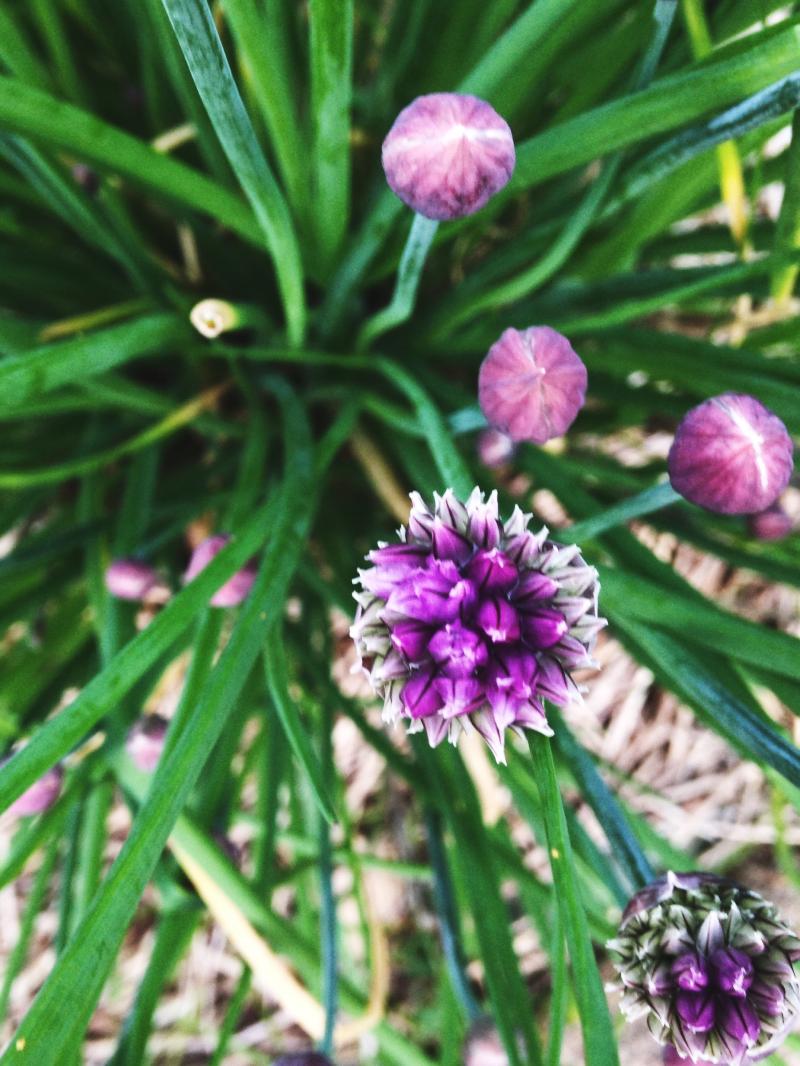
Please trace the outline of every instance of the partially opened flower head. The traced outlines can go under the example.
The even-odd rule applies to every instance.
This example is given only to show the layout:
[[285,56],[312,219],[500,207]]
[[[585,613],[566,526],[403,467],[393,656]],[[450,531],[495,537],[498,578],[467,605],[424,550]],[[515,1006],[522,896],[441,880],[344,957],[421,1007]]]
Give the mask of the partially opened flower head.
[[725,514],[756,514],[771,506],[787,485],[793,469],[793,443],[782,421],[752,396],[726,393],[703,402],[689,411],[678,426],[668,459],[670,480],[674,489],[688,500],[710,511]]
[[12,814],[23,817],[37,815],[49,809],[56,801],[60,795],[63,779],[63,772],[61,766],[55,766],[47,771],[32,785],[16,799],[9,809]]
[[141,560],[130,558],[120,558],[112,562],[106,570],[104,575],[106,587],[111,595],[119,599],[130,601],[139,601],[145,598],[149,592],[157,586],[159,580],[156,572],[153,567]]
[[608,945],[624,988],[622,1011],[630,1018],[645,1015],[651,1032],[663,1044],[671,1046],[678,1057],[696,1064],[709,1063],[737,1066],[763,1058],[780,1044],[800,1011],[800,982],[794,965],[800,957],[800,940],[780,918],[774,906],[757,894],[730,881],[706,874],[668,874],[636,894],[626,909],[617,938]]
[[[257,569],[254,563],[250,562],[237,572],[215,592],[210,601],[211,605],[217,607],[232,607],[241,604],[250,591],[255,581]],[[195,548],[185,575],[184,580],[188,582],[195,578],[230,541],[229,534],[216,534],[206,539]]]
[[385,720],[406,719],[410,733],[424,730],[434,747],[447,737],[454,744],[463,730],[474,726],[488,743],[498,761],[504,761],[505,729],[532,729],[550,736],[543,700],[563,706],[579,694],[570,672],[594,665],[591,653],[597,634],[605,623],[597,616],[598,573],[585,563],[577,546],[565,546],[549,541],[546,528],[534,533],[528,529],[531,518],[517,507],[505,523],[499,519],[496,492],[487,499],[477,487],[464,503],[450,490],[434,498],[433,510],[414,492],[408,525],[399,530],[400,543],[380,545],[366,557],[372,566],[359,572],[356,597],[359,607],[351,632],[370,683],[383,700]]
[[452,93],[434,93],[418,97],[399,114],[383,143],[382,160],[388,184],[401,200],[419,214],[434,220],[449,220],[469,215],[479,210],[509,181],[515,167],[515,151],[513,137],[509,126],[488,103],[474,96]]
[[522,331],[509,327],[490,349],[480,368],[478,390],[480,406],[490,426],[505,433],[515,441],[528,441],[539,444],[564,434],[573,422],[584,404],[587,385],[587,369],[565,337],[549,327],[537,326]]

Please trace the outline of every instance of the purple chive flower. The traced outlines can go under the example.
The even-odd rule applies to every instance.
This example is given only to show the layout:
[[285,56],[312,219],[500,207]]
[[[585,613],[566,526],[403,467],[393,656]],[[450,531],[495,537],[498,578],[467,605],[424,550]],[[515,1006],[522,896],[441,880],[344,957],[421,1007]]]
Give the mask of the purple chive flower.
[[489,469],[495,469],[501,467],[510,462],[516,452],[516,446],[513,440],[506,434],[492,427],[488,427],[480,432],[477,439],[477,451],[480,462]]
[[134,765],[141,771],[145,773],[152,773],[160,760],[169,723],[159,715],[149,714],[140,719],[130,731],[126,740],[126,749]]
[[63,769],[59,766],[55,766],[46,772],[31,786],[16,799],[9,809],[11,813],[17,816],[31,816],[39,814],[49,809],[56,801],[60,795],[63,778]]
[[106,588],[113,597],[129,601],[142,601],[148,593],[157,586],[159,578],[156,572],[148,563],[135,559],[117,559],[110,564],[105,572],[105,580]]
[[705,873],[669,874],[636,893],[626,908],[617,938],[608,944],[623,987],[622,1011],[630,1018],[646,1015],[650,1031],[666,1048],[664,1062],[669,1066],[686,1061],[702,1066],[710,1063],[737,1066],[760,1060],[778,1047],[800,1012],[800,978],[794,966],[800,958],[800,940],[781,920],[774,906],[755,893],[732,882]]
[[434,220],[450,220],[473,214],[480,209],[509,181],[515,167],[515,147],[510,127],[488,103],[473,96],[453,93],[436,93],[418,97],[399,114],[383,143],[382,160],[388,184],[398,197],[417,213]]
[[[251,561],[235,574],[215,592],[210,601],[211,605],[217,607],[232,607],[240,605],[251,590],[256,578],[256,565]],[[195,578],[230,541],[229,534],[217,534],[206,539],[196,547],[191,557],[184,579],[187,583]]]
[[542,444],[565,433],[584,405],[587,382],[586,368],[565,337],[549,327],[539,326],[520,331],[512,328],[506,329],[496,343],[491,347],[480,368],[478,390],[480,407],[491,426],[507,434],[513,441],[529,441]]
[[747,522],[749,534],[760,541],[777,541],[785,538],[792,533],[794,524],[792,519],[786,512],[779,503],[775,502],[765,510],[749,516]]
[[408,525],[399,531],[400,544],[381,544],[367,556],[370,567],[359,572],[355,597],[359,605],[352,633],[363,666],[376,692],[384,699],[384,720],[406,719],[409,732],[425,731],[433,747],[447,737],[455,744],[462,730],[474,727],[485,738],[499,763],[503,761],[505,728],[532,729],[550,736],[543,700],[564,705],[579,694],[570,672],[595,664],[590,655],[598,632],[606,623],[597,616],[598,573],[584,562],[576,546],[564,546],[548,541],[546,528],[535,534],[528,529],[531,517],[517,508],[506,522],[499,521],[496,492],[487,499],[477,487],[464,503],[450,490],[435,498],[432,511],[415,492]]
[[725,514],[755,514],[769,508],[787,485],[793,469],[793,444],[783,422],[756,399],[747,395],[726,393],[704,402],[689,411],[678,426],[668,458],[669,477],[673,488],[688,500],[710,511]]

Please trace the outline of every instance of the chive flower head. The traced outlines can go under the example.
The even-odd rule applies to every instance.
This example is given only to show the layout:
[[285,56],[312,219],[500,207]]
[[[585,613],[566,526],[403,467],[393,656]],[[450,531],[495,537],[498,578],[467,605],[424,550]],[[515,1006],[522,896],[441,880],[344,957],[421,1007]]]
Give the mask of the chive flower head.
[[617,938],[608,944],[623,986],[622,1010],[630,1019],[645,1015],[651,1032],[661,1044],[670,1045],[680,1057],[694,1063],[709,1063],[739,1066],[766,1056],[779,1045],[800,1012],[800,981],[794,965],[800,957],[800,940],[780,918],[774,906],[754,892],[722,878],[703,873],[669,874],[636,893],[626,908]]
[[482,208],[509,180],[515,167],[515,147],[510,127],[488,103],[474,96],[454,93],[435,93],[418,97],[399,114],[383,143],[382,160],[388,184],[398,197],[417,213],[434,220],[450,220],[470,215]]
[[531,729],[551,736],[543,700],[563,706],[580,695],[571,671],[596,665],[591,655],[598,631],[606,624],[597,614],[598,583],[596,570],[584,561],[577,546],[565,546],[549,541],[546,527],[535,533],[527,529],[532,518],[517,506],[505,522],[500,521],[496,491],[487,498],[477,487],[464,503],[450,490],[435,496],[432,509],[414,492],[408,524],[398,531],[399,543],[382,543],[366,557],[371,565],[356,578],[358,610],[351,633],[372,688],[383,698],[385,721],[405,720],[411,733],[424,731],[433,747],[446,738],[455,744],[462,730],[474,727],[485,738],[498,762],[504,762],[505,729]]
[[752,514],[761,512],[772,505],[788,483],[793,469],[793,443],[782,421],[751,395],[726,393],[703,402],[689,411],[678,426],[668,458],[669,477],[673,488],[688,500],[710,511],[725,514]]
[[537,326],[522,331],[509,327],[491,348],[480,367],[478,389],[480,406],[490,426],[505,433],[515,441],[530,441],[539,445],[564,434],[571,425],[584,404],[587,385],[587,369],[565,337],[549,327]]

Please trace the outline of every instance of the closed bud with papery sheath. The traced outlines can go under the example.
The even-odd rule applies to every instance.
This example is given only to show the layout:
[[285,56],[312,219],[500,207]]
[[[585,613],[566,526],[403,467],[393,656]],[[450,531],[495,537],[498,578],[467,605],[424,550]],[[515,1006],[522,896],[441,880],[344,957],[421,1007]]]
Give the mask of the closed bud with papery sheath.
[[509,181],[515,167],[515,147],[510,127],[488,103],[474,96],[454,93],[435,93],[418,97],[398,115],[383,144],[382,161],[388,184],[401,200],[419,214],[434,220],[451,220],[472,214],[480,209]]
[[780,504],[776,502],[764,511],[748,516],[747,522],[749,534],[760,541],[778,541],[786,538],[793,532],[794,522]]
[[479,371],[478,394],[481,409],[490,425],[518,442],[526,441],[541,444],[564,434],[572,424],[584,404],[588,378],[586,368],[565,337],[547,326],[535,326],[522,331],[512,328],[506,329],[484,359]]
[[710,511],[725,514],[755,514],[764,511],[773,504],[789,482],[793,468],[793,443],[783,422],[756,399],[749,395],[726,393],[703,402],[689,411],[678,426],[668,458],[669,477],[673,488],[688,500]]
[[153,773],[161,757],[168,728],[168,722],[160,716],[155,714],[148,714],[138,721],[129,732],[126,741],[126,749],[134,765],[141,771],[145,773]]
[[[231,607],[240,605],[249,593],[255,581],[257,570],[255,563],[251,561],[238,571],[214,593],[210,601],[211,605],[217,607]],[[187,583],[197,576],[230,541],[229,534],[216,534],[206,539],[194,549],[184,579]]]
[[622,1009],[629,1019],[645,1015],[652,1035],[671,1049],[665,1061],[738,1066],[761,1059],[778,1047],[800,1014],[800,982],[795,966],[800,957],[800,940],[780,918],[774,906],[754,892],[726,879],[703,873],[668,874],[636,894],[626,908],[618,935],[608,946],[623,987]]
[[532,516],[517,508],[504,523],[499,517],[496,491],[487,498],[477,487],[465,502],[449,490],[435,497],[432,509],[414,492],[408,525],[399,530],[400,543],[382,543],[366,557],[371,565],[356,578],[359,609],[351,632],[366,673],[375,691],[383,698],[385,721],[406,720],[409,732],[425,731],[433,747],[446,738],[455,744],[462,730],[475,727],[488,743],[498,762],[503,762],[505,729],[531,729],[550,736],[544,700],[563,706],[579,695],[571,671],[595,665],[591,654],[598,631],[606,624],[597,614],[598,583],[596,570],[584,561],[577,546],[553,543],[544,527],[535,533],[528,529]]

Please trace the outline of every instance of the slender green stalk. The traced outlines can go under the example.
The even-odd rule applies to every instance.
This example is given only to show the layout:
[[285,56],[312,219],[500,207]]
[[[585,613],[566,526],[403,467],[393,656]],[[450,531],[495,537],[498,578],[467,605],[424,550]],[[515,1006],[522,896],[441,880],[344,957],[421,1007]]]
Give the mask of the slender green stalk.
[[[320,1046],[322,1052],[329,1057],[333,1054],[333,1041],[338,1005],[338,971],[337,922],[336,903],[333,891],[333,860],[328,820],[320,812],[318,819],[320,897],[321,901],[320,916],[322,949],[321,953],[323,986],[323,1003],[325,1011],[325,1029]],[[322,706],[321,727],[321,763],[324,787],[330,793],[333,787],[333,762],[332,739],[333,717],[326,703]]]
[[[787,155],[784,197],[775,235],[774,251],[779,254],[787,254],[800,250],[800,110],[796,110],[793,118],[791,146]],[[800,266],[797,262],[780,266],[772,275],[771,294],[776,301],[783,302],[787,301],[794,291]]]
[[364,323],[359,334],[356,346],[357,351],[363,351],[379,336],[408,320],[413,310],[419,284],[427,255],[439,225],[437,221],[415,213],[411,227],[398,268],[394,292],[390,304]]
[[454,897],[442,834],[441,820],[437,810],[426,806],[424,816],[429,854],[433,876],[433,884],[444,954],[451,985],[464,1015],[468,1021],[474,1021],[479,1016],[480,1011],[467,979],[461,943],[457,906]]
[[576,542],[592,539],[610,529],[680,502],[683,498],[665,481],[652,486],[597,515],[577,523],[559,532],[560,537]]
[[228,1003],[222,1023],[220,1027],[215,1050],[209,1062],[209,1066],[223,1066],[232,1035],[237,1025],[252,984],[252,971],[246,966],[242,972],[233,994]]
[[585,913],[575,878],[575,864],[549,739],[537,733],[528,731],[527,737],[533,761],[533,767],[540,794],[556,898],[563,923],[572,965],[573,979],[583,1035],[586,1066],[619,1066],[615,1040],[602,983],[593,952]]

